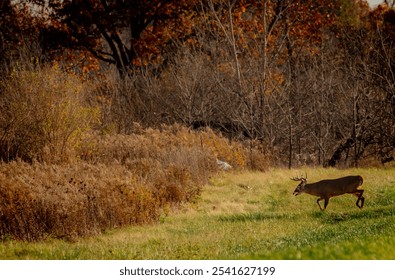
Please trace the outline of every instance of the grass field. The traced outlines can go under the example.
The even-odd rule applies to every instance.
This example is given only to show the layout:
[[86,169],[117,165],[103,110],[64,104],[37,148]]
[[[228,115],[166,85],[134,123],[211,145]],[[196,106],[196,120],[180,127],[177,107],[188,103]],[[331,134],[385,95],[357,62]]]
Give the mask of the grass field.
[[[159,224],[116,229],[99,236],[79,239],[72,242],[61,240],[48,240],[44,242],[30,243],[11,241],[6,241],[0,244],[0,259],[7,259],[395,259],[395,169],[351,169],[345,170],[314,168],[295,170],[274,169],[264,173],[246,172],[221,174],[211,179],[211,183],[204,187],[202,195],[192,204],[175,213],[162,217]],[[310,182],[327,178],[333,178],[354,174],[362,175],[364,179],[365,205],[360,211],[355,205],[356,197],[351,195],[332,198],[326,211],[320,211],[316,203],[316,198],[305,194],[295,197],[291,194],[298,183],[288,179],[306,171]]]

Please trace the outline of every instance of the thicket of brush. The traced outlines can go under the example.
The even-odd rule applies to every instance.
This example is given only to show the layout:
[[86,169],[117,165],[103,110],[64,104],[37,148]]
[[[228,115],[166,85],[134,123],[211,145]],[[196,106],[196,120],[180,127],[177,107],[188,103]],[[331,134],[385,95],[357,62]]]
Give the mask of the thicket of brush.
[[[172,210],[188,202],[193,202],[204,184],[213,173],[218,171],[216,159],[227,161],[235,168],[244,168],[251,163],[251,149],[239,143],[232,142],[210,130],[195,131],[179,125],[165,125],[155,128],[144,128],[135,122],[127,135],[116,133],[115,124],[102,124],[104,107],[98,102],[92,102],[92,91],[98,86],[87,81],[83,82],[75,76],[62,71],[57,67],[16,67],[0,83],[1,94],[0,103],[0,151],[2,163],[0,163],[0,240],[14,239],[31,241],[40,240],[50,237],[72,239],[81,236],[100,233],[104,230],[121,226],[155,222]],[[268,161],[262,153],[254,151],[252,159],[256,168],[264,169]]]

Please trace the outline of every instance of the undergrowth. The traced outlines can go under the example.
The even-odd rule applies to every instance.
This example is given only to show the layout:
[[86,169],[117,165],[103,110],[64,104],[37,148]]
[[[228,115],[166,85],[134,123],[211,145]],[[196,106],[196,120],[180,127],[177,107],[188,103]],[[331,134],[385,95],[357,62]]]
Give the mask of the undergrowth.
[[7,76],[0,76],[0,160],[9,162],[18,158],[28,162],[36,161],[42,161],[54,163],[62,163],[72,160],[75,156],[74,152],[84,140],[85,134],[90,133],[94,127],[100,123],[100,108],[96,106],[90,106],[86,100],[90,91],[88,83],[83,83],[78,77],[64,72],[58,67],[32,65],[25,63],[13,69]]
[[58,66],[43,65],[20,61],[0,79],[0,240],[14,239],[32,241],[54,238],[74,239],[80,236],[97,234],[107,229],[129,225],[154,223],[162,216],[186,203],[193,202],[210,176],[218,170],[216,159],[228,162],[237,170],[252,166],[262,170],[269,164],[269,157],[256,150],[251,150],[239,143],[231,142],[210,130],[194,131],[179,125],[159,126],[155,129],[142,127],[133,121],[131,115],[127,117],[131,125],[127,135],[117,133],[111,128],[115,123],[103,123],[105,107],[98,101],[93,93],[95,86],[94,81],[82,80],[75,75],[64,71]]
[[216,163],[217,158],[228,160],[236,168],[245,168],[248,150],[239,144],[231,144],[225,139],[208,130],[197,132],[178,125],[163,127],[159,129],[144,129],[136,125],[136,132],[130,135],[91,135],[78,149],[79,159],[75,159],[73,163],[59,164],[40,162],[27,163],[22,161],[15,161],[0,164],[0,240],[13,239],[31,241],[42,240],[49,237],[56,238],[74,239],[78,237],[100,233],[107,229],[129,225],[154,223],[174,209],[188,202],[193,202],[211,175],[219,170]]

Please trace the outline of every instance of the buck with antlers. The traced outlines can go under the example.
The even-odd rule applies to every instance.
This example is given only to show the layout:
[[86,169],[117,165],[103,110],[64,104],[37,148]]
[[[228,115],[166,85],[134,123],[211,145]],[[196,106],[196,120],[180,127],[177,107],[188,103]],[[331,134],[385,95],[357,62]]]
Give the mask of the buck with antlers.
[[[328,204],[331,197],[337,196],[345,194],[355,194],[358,198],[356,202],[357,207],[361,208],[363,207],[365,198],[362,196],[365,190],[359,189],[363,182],[363,178],[360,176],[348,176],[336,179],[324,180],[317,182],[308,184],[307,181],[307,173],[305,177],[294,177],[290,179],[301,183],[298,185],[293,193],[296,196],[305,193],[319,197],[317,203],[321,210],[325,210]],[[319,202],[324,199],[324,208],[321,207]]]

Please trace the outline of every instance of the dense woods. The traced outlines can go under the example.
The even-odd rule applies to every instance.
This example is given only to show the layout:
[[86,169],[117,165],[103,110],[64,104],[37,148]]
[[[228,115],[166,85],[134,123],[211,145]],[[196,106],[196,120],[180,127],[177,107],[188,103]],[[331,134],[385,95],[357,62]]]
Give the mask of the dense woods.
[[[395,110],[393,57],[394,53],[395,12],[390,3],[384,3],[372,11],[365,1],[338,0],[334,1],[246,1],[205,0],[161,1],[100,1],[96,0],[64,1],[31,0],[18,2],[3,1],[1,28],[2,77],[6,79],[20,64],[19,60],[29,61],[34,67],[57,64],[63,70],[95,83],[87,98],[93,103],[100,105],[102,126],[112,126],[120,133],[130,133],[133,123],[137,122],[146,127],[157,127],[162,124],[179,123],[196,129],[208,126],[235,140],[246,141],[248,145],[264,148],[273,154],[274,164],[283,164],[290,167],[305,164],[332,166],[357,166],[362,163],[388,162],[392,160],[395,143],[394,118]],[[2,160],[8,160],[3,151],[12,149],[6,140],[10,123],[2,122]]]
[[[136,0],[132,1],[72,0],[36,0],[20,1],[2,0],[0,8],[0,156],[3,165],[0,206],[11,216],[21,210],[16,202],[35,201],[43,186],[29,194],[28,182],[38,179],[35,171],[48,172],[47,164],[55,164],[65,176],[59,179],[53,174],[40,180],[67,187],[83,205],[76,215],[92,215],[93,207],[106,209],[115,201],[133,201],[143,204],[118,215],[127,217],[149,207],[148,221],[158,219],[162,209],[183,201],[191,201],[201,185],[215,169],[215,159],[225,160],[235,167],[261,170],[270,166],[298,167],[302,165],[344,167],[385,164],[394,160],[395,138],[395,11],[393,1],[388,1],[372,10],[364,0],[238,0]],[[23,225],[36,210],[38,219],[47,219],[49,208],[46,198],[39,202],[47,206],[27,211],[12,229],[2,213],[0,237],[9,234],[22,239],[38,239],[54,232],[60,236],[77,234],[55,226],[70,218],[60,213],[53,215],[53,223],[38,231],[32,229],[31,238],[15,229]],[[96,196],[104,199],[94,204],[91,194],[82,193],[70,180],[74,175],[61,166],[70,164],[77,170],[94,170],[96,165],[105,166],[120,165],[100,187]],[[94,216],[95,230],[131,223],[139,219],[117,220]],[[15,173],[8,170],[7,163],[27,171],[26,179],[13,181]],[[114,183],[121,174],[133,177],[126,183]],[[119,197],[105,198],[109,187],[115,188]],[[191,159],[194,154],[197,168],[185,167]],[[96,183],[84,175],[79,182]],[[103,210],[102,215],[118,216],[114,212]],[[143,188],[139,200],[133,197]],[[106,176],[97,171],[98,179]],[[24,164],[32,164],[33,171]],[[132,145],[141,145],[140,150]]]

